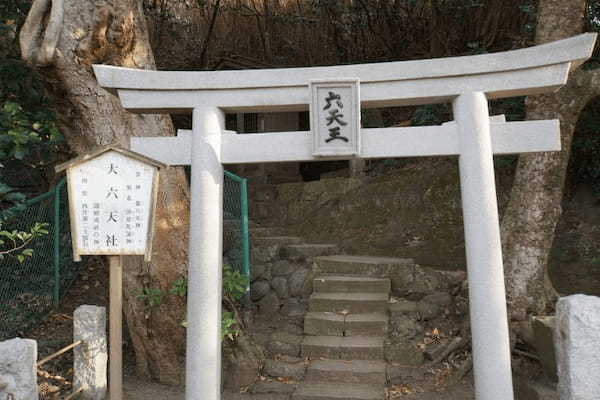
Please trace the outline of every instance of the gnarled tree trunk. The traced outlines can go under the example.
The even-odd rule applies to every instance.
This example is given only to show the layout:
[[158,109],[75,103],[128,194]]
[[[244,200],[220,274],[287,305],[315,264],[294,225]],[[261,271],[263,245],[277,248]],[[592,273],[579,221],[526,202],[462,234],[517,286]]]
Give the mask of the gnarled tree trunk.
[[[154,69],[155,65],[140,0],[36,0],[21,33],[22,57],[34,66],[38,66],[54,96],[60,127],[72,149],[80,154],[102,145],[117,143],[127,148],[130,136],[158,136],[173,135],[173,128],[169,116],[135,115],[123,110],[117,98],[98,86],[91,67],[95,62],[144,69]],[[187,266],[187,244],[189,196],[185,174],[181,168],[172,168],[161,175],[152,263],[144,263],[141,257],[127,257],[124,269],[124,312],[135,352],[138,372],[166,383],[181,383],[184,377],[185,331],[180,324],[184,317],[184,302],[167,292],[173,281],[185,274]],[[151,311],[136,297],[145,287],[160,288],[164,293],[162,305]]]
[[[567,85],[556,93],[529,97],[526,103],[528,120],[560,118],[562,148],[561,152],[525,154],[520,156],[509,203],[503,218],[501,228],[509,310],[510,318],[514,321],[525,321],[529,313],[543,314],[553,302],[555,293],[549,280],[547,270],[548,260],[556,226],[560,218],[565,179],[574,129],[580,113],[590,99],[600,93],[598,73],[580,70],[572,73]],[[582,33],[586,1],[540,0],[536,40],[538,44],[560,39]]]

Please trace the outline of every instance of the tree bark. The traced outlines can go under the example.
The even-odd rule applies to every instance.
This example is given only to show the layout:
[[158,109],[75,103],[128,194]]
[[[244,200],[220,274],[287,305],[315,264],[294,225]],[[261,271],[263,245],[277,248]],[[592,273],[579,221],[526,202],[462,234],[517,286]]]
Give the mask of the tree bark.
[[[520,155],[510,199],[501,226],[509,312],[512,321],[525,321],[529,313],[544,314],[553,302],[556,295],[548,277],[547,264],[556,226],[561,214],[561,203],[572,138],[579,114],[589,100],[598,93],[597,74],[583,71],[577,71],[571,75],[568,84],[556,93],[527,97],[526,106],[528,120],[560,118],[562,151],[557,152]],[[539,4],[536,38],[537,45],[582,33],[586,1],[541,0]]]
[[[60,128],[72,150],[80,154],[102,145],[117,144],[128,148],[130,136],[172,136],[174,132],[169,116],[135,115],[124,110],[116,97],[99,87],[93,74],[92,64],[108,64],[145,69],[155,69],[155,64],[140,0],[64,0],[64,16],[54,56],[40,69],[54,98]],[[180,324],[184,317],[184,304],[181,299],[167,293],[171,283],[184,274],[187,268],[187,236],[189,221],[189,196],[186,178],[182,168],[171,168],[161,174],[152,257],[152,263],[144,263],[141,257],[126,257],[124,269],[124,309],[126,320],[136,357],[136,365],[138,373],[172,384],[181,383],[184,377],[185,331]],[[161,288],[165,294],[162,303],[156,310],[150,310],[136,297],[144,287]],[[28,35],[32,28],[22,30],[21,43],[26,43],[29,54],[35,53],[39,35]],[[39,66],[36,59],[23,54],[30,63]]]

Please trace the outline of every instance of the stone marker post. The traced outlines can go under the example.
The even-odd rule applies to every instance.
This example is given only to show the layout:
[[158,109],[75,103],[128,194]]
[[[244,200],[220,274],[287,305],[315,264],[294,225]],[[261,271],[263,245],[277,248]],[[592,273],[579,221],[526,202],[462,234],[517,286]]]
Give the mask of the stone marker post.
[[36,365],[37,359],[37,344],[36,340],[16,338],[0,343],[0,399],[23,400],[38,400]]
[[107,359],[106,314],[106,308],[89,305],[82,305],[75,310],[74,315],[74,329],[73,338],[74,342],[81,340],[82,344],[74,348],[74,390],[78,390],[81,387],[85,388],[80,398],[87,400],[104,400],[107,390]]
[[560,298],[557,304],[555,332],[554,337],[559,381],[558,388],[560,400],[600,400],[600,298],[595,296],[577,295]]

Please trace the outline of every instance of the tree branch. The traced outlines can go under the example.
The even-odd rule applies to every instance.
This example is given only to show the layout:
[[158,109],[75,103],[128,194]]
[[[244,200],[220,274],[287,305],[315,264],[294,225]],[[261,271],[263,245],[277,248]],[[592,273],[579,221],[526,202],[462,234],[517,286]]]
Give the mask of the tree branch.
[[[35,66],[47,66],[52,63],[55,55],[63,24],[64,10],[64,0],[35,0],[23,26],[21,30],[19,38],[21,49],[21,57],[29,64]],[[46,26],[44,30],[43,21],[49,9],[50,15]]]

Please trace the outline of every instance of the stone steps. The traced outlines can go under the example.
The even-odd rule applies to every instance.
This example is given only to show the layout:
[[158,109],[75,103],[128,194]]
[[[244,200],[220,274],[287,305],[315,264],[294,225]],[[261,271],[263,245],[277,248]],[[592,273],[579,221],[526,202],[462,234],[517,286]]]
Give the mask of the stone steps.
[[381,257],[340,255],[331,255],[327,256],[315,257],[316,267],[315,272],[319,274],[354,275],[358,275],[366,277],[377,277],[384,278],[388,276],[390,271],[396,268],[403,267],[414,264],[413,259],[408,259]]
[[323,336],[385,336],[387,331],[388,318],[386,314],[372,313],[367,313],[351,314],[345,315],[332,312],[308,312],[305,318],[304,325],[304,333],[308,335]]
[[384,355],[384,337],[362,337],[358,336],[352,337],[326,336],[305,336],[302,341],[301,348],[302,357],[335,359],[356,360],[382,360]]
[[361,384],[386,384],[386,363],[382,361],[370,360],[314,360],[309,366],[306,372],[305,378],[305,382],[317,382],[328,383],[335,382]]
[[324,292],[314,293],[314,291],[309,300],[309,311],[322,312],[343,312],[351,314],[362,313],[387,313],[388,307],[389,293],[340,293]]
[[269,236],[282,236],[286,234],[284,228],[278,227],[265,227],[259,226],[261,227],[253,227],[249,228],[249,233],[251,238]]
[[293,236],[262,236],[253,238],[253,246],[273,246],[278,245],[282,246],[284,245],[301,244],[303,240],[302,238]]
[[341,385],[337,383],[302,383],[294,393],[291,400],[380,400],[385,399],[385,391],[382,385],[354,384],[347,384]]
[[345,292],[349,293],[364,292],[382,292],[389,293],[391,286],[390,279],[384,278],[372,278],[360,276],[346,276],[330,275],[328,276],[321,276],[314,279],[313,284],[313,288],[314,292]]
[[281,256],[288,259],[301,261],[321,256],[328,256],[337,253],[339,250],[338,246],[334,244],[297,244],[293,245],[287,245],[281,248]]

